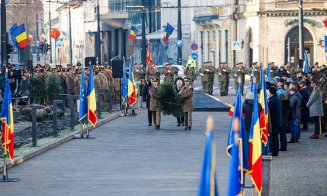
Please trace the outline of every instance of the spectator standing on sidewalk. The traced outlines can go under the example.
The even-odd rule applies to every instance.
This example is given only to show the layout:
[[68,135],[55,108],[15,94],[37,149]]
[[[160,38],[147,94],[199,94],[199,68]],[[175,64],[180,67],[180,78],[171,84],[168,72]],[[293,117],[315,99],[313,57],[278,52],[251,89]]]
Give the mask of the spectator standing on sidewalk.
[[302,97],[297,88],[296,87],[292,87],[290,90],[290,102],[292,119],[290,122],[291,136],[291,140],[288,142],[291,143],[300,142],[300,133],[299,120],[301,117],[301,109],[300,111],[301,105],[301,101]]
[[300,87],[299,93],[300,93],[302,97],[301,106],[301,121],[303,125],[302,130],[307,130],[308,128],[308,124],[310,116],[309,113],[309,109],[306,105],[308,101],[310,96],[310,92],[307,86],[307,82],[305,80],[301,80],[299,83]]
[[282,104],[278,96],[277,95],[277,86],[275,85],[271,85],[268,90],[268,97],[269,95],[268,101],[268,105],[270,114],[271,124],[271,131],[272,129],[271,137],[270,150],[272,154],[272,156],[278,156],[279,145],[278,136],[278,132],[279,134],[281,127],[282,129]]
[[282,128],[281,128],[279,133],[280,137],[280,147],[279,151],[287,151],[287,138],[286,134],[287,134],[289,128],[290,114],[290,110],[291,110],[290,106],[290,102],[287,97],[286,94],[279,94],[279,97],[282,103]]
[[305,106],[309,107],[310,115],[314,120],[315,127],[315,131],[313,135],[309,138],[314,139],[319,139],[321,125],[321,121],[320,119],[323,115],[322,92],[321,94],[321,91],[317,81],[313,80],[312,83],[313,90],[311,94],[308,102]]

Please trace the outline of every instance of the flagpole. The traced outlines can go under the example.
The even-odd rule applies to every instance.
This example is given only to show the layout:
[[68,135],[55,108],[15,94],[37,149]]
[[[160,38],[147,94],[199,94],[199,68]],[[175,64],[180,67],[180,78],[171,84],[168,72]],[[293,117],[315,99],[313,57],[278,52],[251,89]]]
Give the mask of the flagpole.
[[6,147],[7,149],[7,141],[8,141],[7,139],[8,135],[7,126],[3,126],[5,127],[4,133],[5,131],[5,139],[4,144],[5,142],[4,155],[4,159],[3,174],[3,180],[6,181],[8,179],[7,174],[7,163],[6,159],[7,153]]

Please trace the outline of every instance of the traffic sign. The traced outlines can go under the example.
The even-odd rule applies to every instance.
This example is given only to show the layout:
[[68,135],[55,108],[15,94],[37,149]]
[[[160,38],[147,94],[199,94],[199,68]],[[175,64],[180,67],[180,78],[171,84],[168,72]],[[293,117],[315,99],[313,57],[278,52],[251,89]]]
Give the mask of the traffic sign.
[[64,44],[63,39],[64,38],[57,38],[56,41],[56,47],[58,48],[62,48]]
[[197,50],[198,49],[198,45],[195,43],[194,42],[191,46],[192,51],[193,50]]
[[184,45],[183,44],[182,40],[178,40],[176,44],[177,47],[180,48]]
[[232,45],[233,50],[241,50],[241,42],[239,41],[234,41],[233,40]]
[[198,58],[198,54],[196,53],[192,53],[192,58],[193,60],[197,60]]

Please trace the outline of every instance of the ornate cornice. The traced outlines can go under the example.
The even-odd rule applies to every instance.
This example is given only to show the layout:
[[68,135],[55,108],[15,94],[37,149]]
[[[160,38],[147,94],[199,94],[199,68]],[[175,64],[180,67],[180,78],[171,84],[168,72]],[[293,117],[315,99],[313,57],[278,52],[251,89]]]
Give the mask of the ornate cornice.
[[[260,11],[256,13],[260,16],[275,17],[291,17],[298,16],[299,12],[298,10],[275,10],[271,11],[272,10],[268,11]],[[322,9],[320,10],[304,10],[303,12],[304,16],[326,16],[327,14],[327,9]]]

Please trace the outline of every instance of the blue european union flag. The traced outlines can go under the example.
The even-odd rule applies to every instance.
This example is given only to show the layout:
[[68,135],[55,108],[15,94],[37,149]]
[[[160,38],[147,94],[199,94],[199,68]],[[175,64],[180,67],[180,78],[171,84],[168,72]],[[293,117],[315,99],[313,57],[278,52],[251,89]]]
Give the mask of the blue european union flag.
[[79,120],[82,124],[83,126],[86,122],[87,112],[88,111],[87,106],[86,88],[85,87],[85,78],[84,67],[83,65],[82,70],[80,84],[80,93],[79,98],[80,102],[79,109]]

